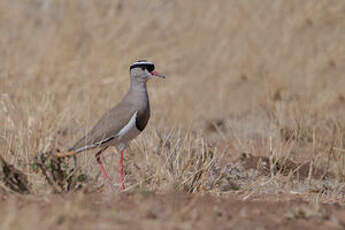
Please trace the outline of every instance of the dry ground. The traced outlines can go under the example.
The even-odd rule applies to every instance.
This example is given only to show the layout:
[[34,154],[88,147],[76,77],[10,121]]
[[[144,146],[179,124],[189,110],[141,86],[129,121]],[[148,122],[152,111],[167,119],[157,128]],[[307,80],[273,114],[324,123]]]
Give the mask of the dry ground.
[[67,196],[46,196],[43,200],[36,197],[7,197],[5,201],[0,201],[1,205],[12,211],[0,211],[1,215],[2,229],[28,229],[27,226],[37,229],[52,229],[53,225],[57,229],[244,229],[333,229],[344,229],[345,223],[344,210],[340,205],[314,204],[309,204],[299,197],[276,196],[253,201],[240,201],[237,196],[227,196],[222,198],[211,195],[171,193],[160,194],[148,192],[129,192],[107,196],[101,199],[100,194],[85,195],[81,193]]
[[[72,229],[82,227],[86,229],[111,229],[116,226],[126,229],[287,229],[327,228],[342,229],[345,223],[345,92],[345,2],[340,0],[328,1],[271,0],[235,1],[150,0],[106,1],[87,0],[65,1],[41,0],[23,1],[0,0],[0,153],[4,160],[20,171],[8,171],[2,160],[0,178],[1,206],[0,229],[43,228]],[[138,58],[147,58],[155,63],[158,70],[169,77],[165,80],[152,80],[149,84],[152,112],[150,123],[145,132],[132,143],[125,156],[126,192],[118,193],[117,152],[109,149],[104,155],[104,161],[114,183],[114,191],[105,191],[92,151],[78,157],[79,168],[71,178],[83,177],[80,191],[62,194],[48,182],[34,163],[36,155],[67,149],[91,127],[104,112],[119,101],[128,88],[128,65]],[[26,196],[17,194],[24,188],[11,186],[19,181],[13,172],[24,172],[29,183]],[[73,166],[73,161],[66,162],[64,174]],[[73,190],[76,185],[68,188],[58,184],[64,190]]]

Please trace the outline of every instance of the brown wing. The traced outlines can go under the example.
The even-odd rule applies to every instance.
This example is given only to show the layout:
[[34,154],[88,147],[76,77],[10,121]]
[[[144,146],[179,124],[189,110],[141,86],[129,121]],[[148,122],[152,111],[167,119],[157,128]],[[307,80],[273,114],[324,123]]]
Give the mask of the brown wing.
[[99,146],[110,140],[128,123],[132,115],[136,112],[134,106],[130,105],[119,104],[103,115],[101,118],[88,134],[79,140],[73,147],[68,150],[71,151],[75,151],[81,148],[89,146],[81,151],[94,148]]

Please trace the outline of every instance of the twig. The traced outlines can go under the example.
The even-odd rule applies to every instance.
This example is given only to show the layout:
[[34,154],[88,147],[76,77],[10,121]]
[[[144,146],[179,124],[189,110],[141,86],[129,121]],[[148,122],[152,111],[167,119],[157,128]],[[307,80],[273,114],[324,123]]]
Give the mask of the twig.
[[37,163],[37,164],[41,170],[42,174],[44,175],[47,180],[48,183],[52,186],[55,191],[56,192],[61,193],[62,191],[62,190],[55,182],[55,181],[50,178],[50,175],[49,177],[45,167],[40,163]]

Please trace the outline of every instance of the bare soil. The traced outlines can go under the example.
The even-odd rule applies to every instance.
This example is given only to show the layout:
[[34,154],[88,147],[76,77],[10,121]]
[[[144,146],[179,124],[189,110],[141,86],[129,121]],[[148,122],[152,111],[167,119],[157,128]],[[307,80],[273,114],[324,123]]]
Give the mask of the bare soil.
[[2,229],[25,229],[25,226],[38,227],[42,229],[239,229],[345,229],[345,208],[337,204],[329,205],[314,205],[295,195],[286,195],[258,197],[247,200],[240,200],[238,196],[228,195],[216,197],[205,194],[169,193],[162,194],[143,191],[139,192],[127,192],[116,194],[96,193],[87,195],[82,193],[63,195],[52,195],[44,198],[7,196],[0,201]]

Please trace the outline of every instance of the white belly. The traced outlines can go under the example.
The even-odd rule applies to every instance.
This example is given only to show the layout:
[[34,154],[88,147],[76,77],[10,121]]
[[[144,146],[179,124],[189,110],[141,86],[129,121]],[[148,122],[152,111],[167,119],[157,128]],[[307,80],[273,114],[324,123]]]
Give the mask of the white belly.
[[115,137],[115,138],[108,144],[117,146],[118,145],[125,145],[141,133],[141,131],[137,129],[136,124],[137,112],[135,112],[132,116],[128,123],[119,131]]
[[142,131],[138,130],[134,125],[134,127],[130,129],[125,133],[121,136],[119,136],[111,141],[110,144],[110,145],[115,146],[117,146],[121,144],[127,145],[131,140],[138,136],[141,132]]

